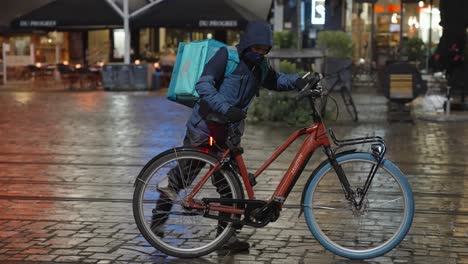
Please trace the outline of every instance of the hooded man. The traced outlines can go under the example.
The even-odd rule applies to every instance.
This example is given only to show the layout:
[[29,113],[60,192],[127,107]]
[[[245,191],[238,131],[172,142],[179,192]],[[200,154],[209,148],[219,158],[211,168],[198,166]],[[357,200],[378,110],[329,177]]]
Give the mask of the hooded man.
[[[277,91],[286,91],[303,88],[306,82],[296,74],[290,75],[277,72],[270,66],[265,56],[271,50],[273,34],[270,25],[264,22],[249,22],[237,48],[240,60],[236,69],[229,75],[225,77],[225,69],[228,58],[228,52],[226,48],[220,48],[204,67],[203,72],[195,87],[201,99],[195,105],[188,121],[186,135],[184,139],[184,146],[208,149],[216,155],[216,151],[208,147],[208,139],[211,134],[221,146],[226,138],[226,129],[208,125],[205,119],[210,113],[217,113],[226,116],[243,135],[244,127],[244,120],[251,101],[258,93],[260,86]],[[181,177],[178,169],[172,169],[168,174],[168,179],[163,183],[158,184],[158,189],[161,193],[161,198],[157,201],[156,212],[169,212],[172,207],[172,202],[178,197],[178,192],[185,187],[188,181],[190,184],[204,165],[199,163],[187,165],[188,169],[191,173],[188,177]],[[162,226],[168,217],[168,213],[154,213],[152,221],[152,230],[158,235],[163,236]],[[249,249],[249,243],[241,241],[235,235],[222,247],[233,251],[242,251]],[[228,193],[223,193],[224,187],[225,181],[214,179],[214,184],[222,198],[230,198]],[[217,228],[223,228],[225,222],[220,221]]]

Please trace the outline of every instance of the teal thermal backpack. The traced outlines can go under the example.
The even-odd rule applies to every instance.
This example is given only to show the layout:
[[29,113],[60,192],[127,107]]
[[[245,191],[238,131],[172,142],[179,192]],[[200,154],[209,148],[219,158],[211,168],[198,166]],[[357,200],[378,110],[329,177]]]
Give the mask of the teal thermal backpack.
[[236,48],[212,39],[196,41],[187,44],[183,42],[179,44],[177,55],[171,78],[167,95],[168,99],[192,108],[200,97],[194,88],[203,71],[205,65],[221,47],[226,47],[228,51],[228,60],[227,62],[224,76],[230,75],[237,67],[240,61],[238,53]]

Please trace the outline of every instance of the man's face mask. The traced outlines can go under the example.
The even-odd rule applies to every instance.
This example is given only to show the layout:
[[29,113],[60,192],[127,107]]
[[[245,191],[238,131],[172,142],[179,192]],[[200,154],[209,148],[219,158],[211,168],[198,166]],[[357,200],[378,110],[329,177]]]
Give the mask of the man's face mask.
[[265,55],[266,54],[267,54],[270,49],[270,47],[261,45],[255,45],[251,47],[243,54],[249,59],[249,60],[257,64],[261,64],[263,62]]
[[246,57],[252,62],[256,64],[260,64],[262,63],[264,59],[264,55],[262,54],[260,54],[250,50],[246,51],[244,54],[245,58]]

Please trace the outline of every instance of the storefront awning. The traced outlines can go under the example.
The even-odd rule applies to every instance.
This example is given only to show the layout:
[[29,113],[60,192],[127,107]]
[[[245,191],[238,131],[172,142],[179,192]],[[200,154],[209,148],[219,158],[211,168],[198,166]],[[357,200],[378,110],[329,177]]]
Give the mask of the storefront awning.
[[52,1],[53,0],[16,0],[12,1],[2,1],[0,11],[0,34],[14,32],[10,28],[10,24],[13,19],[20,15],[31,11]]
[[11,27],[15,29],[29,30],[62,30],[85,29],[94,29],[103,28],[122,27],[123,21],[121,17],[107,4],[105,0],[56,0],[15,19],[11,23]]
[[262,18],[254,14],[233,1],[225,0],[171,0],[164,1],[156,5],[137,16],[131,21],[131,26],[140,27],[180,27],[203,28],[242,28],[246,25],[248,21],[255,20],[262,20]]

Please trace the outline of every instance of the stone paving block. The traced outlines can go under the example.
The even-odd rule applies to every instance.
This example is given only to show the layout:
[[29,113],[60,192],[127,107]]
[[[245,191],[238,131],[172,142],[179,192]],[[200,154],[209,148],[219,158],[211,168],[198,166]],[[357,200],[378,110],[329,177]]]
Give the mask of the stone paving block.
[[52,254],[53,254],[50,249],[42,248],[37,248],[31,247],[21,252],[22,254],[29,255],[35,255],[35,254],[39,255]]
[[53,260],[56,262],[70,263],[70,262],[74,263],[78,263],[82,261],[83,259],[83,257],[75,256],[60,256]]
[[102,238],[91,238],[85,242],[80,244],[81,246],[92,247],[100,247],[105,246],[114,241],[115,241],[114,239]]
[[96,246],[98,247],[88,247],[83,250],[86,251],[96,253],[102,253],[107,252],[111,249],[107,247],[102,247]]
[[45,261],[53,261],[53,260],[58,257],[55,255],[35,255],[33,254],[28,256],[23,260],[28,261],[36,262]]
[[122,256],[121,254],[111,254],[97,253],[90,256],[88,257],[92,259],[107,260],[115,260]]

